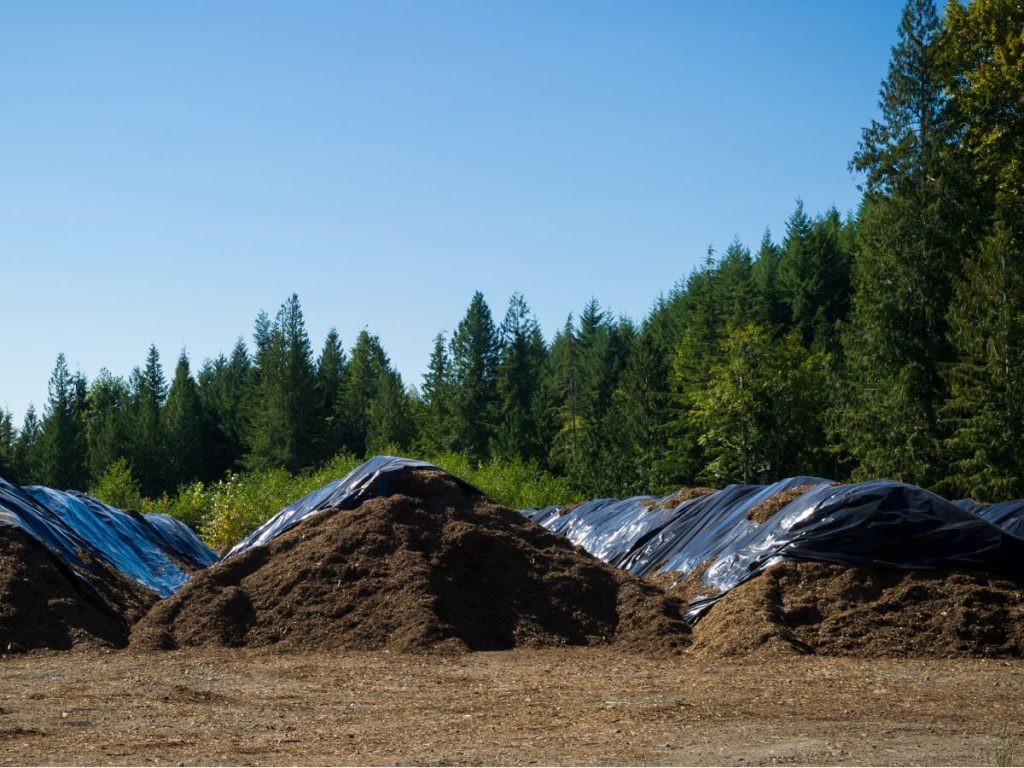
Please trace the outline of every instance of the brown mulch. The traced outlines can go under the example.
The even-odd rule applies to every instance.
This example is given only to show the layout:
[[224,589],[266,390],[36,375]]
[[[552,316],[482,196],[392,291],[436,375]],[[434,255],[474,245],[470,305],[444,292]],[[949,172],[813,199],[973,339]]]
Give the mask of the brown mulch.
[[419,470],[405,475],[391,497],[370,500],[353,511],[329,510],[311,517],[263,547],[257,547],[197,575],[173,597],[160,602],[133,628],[131,646],[144,649],[170,649],[187,646],[271,646],[306,649],[487,650],[541,646],[608,644],[643,652],[674,652],[689,644],[689,630],[680,618],[681,602],[666,596],[659,588],[604,564],[510,509],[462,488],[442,472]]
[[122,647],[128,643],[129,623],[141,617],[156,601],[157,596],[98,561],[87,559],[90,570],[86,575],[109,604],[105,607],[102,602],[75,578],[69,567],[63,565],[49,552],[16,529],[0,527],[0,653],[7,653],[43,649],[67,650],[75,646],[91,646]]
[[716,493],[718,489],[714,489],[705,487],[684,487],[672,495],[662,500],[656,499],[646,499],[641,501],[640,504],[649,509],[660,508],[669,510],[674,509],[684,502],[703,497]]
[[1017,657],[1024,656],[1024,582],[981,572],[906,571],[812,562],[787,562],[775,566],[729,592],[695,625],[692,650],[699,657],[782,655],[797,653],[868,657]]

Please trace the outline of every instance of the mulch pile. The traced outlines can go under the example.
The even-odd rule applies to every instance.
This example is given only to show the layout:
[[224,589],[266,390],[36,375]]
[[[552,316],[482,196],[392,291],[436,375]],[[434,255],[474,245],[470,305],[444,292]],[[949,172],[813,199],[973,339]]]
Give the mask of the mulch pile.
[[761,524],[765,522],[790,503],[817,486],[811,484],[805,484],[777,494],[756,505],[749,510],[746,516],[751,522]]
[[681,603],[655,586],[606,565],[518,514],[458,485],[444,473],[418,469],[405,474],[392,496],[370,500],[352,511],[328,510],[313,516],[270,542],[195,575],[176,595],[157,604],[132,630],[131,647],[145,649],[171,649],[187,646],[271,646],[300,649],[354,648],[411,651],[497,650],[520,646],[610,644],[637,652],[677,652],[689,643],[689,630],[680,618]]
[[157,601],[157,595],[137,585],[104,564],[94,560],[86,560],[90,570],[86,575],[105,600],[101,599],[78,580],[70,570],[47,551],[15,528],[0,528],[0,654],[43,649],[66,650],[76,646],[122,647],[127,644],[130,624],[140,618]]
[[645,499],[639,503],[649,509],[660,508],[670,510],[674,509],[684,502],[703,497],[716,493],[717,489],[702,487],[684,487],[671,496],[662,500],[654,499]]
[[927,656],[932,657],[1018,657],[1024,655],[1024,580],[1013,580],[986,573],[893,570],[813,562],[786,562],[773,567],[729,592],[694,626],[692,651],[699,657],[787,655],[797,653],[867,657]]

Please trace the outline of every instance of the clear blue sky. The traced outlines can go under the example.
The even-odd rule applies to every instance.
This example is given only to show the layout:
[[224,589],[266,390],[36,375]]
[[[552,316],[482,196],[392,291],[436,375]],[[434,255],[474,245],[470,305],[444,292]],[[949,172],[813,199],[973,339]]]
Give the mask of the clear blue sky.
[[290,292],[299,293],[314,346],[336,325],[347,348],[363,326],[377,333],[407,382],[419,385],[435,333],[455,327],[475,290],[482,290],[499,322],[512,291],[523,291],[548,336],[591,297],[637,320],[702,258],[709,245],[722,250],[736,235],[754,247],[766,226],[779,236],[798,196],[811,212],[857,206],[856,181],[846,169],[862,128],[873,116],[902,6],[900,2],[526,2],[253,2],[22,2],[0,3],[0,273],[3,284],[0,347],[0,400],[20,419],[30,401],[41,407],[57,352],[92,378],[102,366],[125,376],[156,342],[169,374],[180,349],[187,348],[195,367],[250,332],[259,308],[273,313]]

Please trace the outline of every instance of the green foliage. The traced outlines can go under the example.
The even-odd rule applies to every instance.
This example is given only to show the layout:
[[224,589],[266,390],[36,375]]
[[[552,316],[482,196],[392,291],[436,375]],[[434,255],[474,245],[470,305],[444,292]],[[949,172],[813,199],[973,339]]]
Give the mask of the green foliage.
[[580,495],[572,490],[566,479],[557,477],[545,471],[535,462],[518,459],[505,461],[496,458],[479,464],[464,454],[449,453],[423,459],[469,482],[495,501],[515,509],[538,508],[555,504],[562,504],[578,500]]
[[203,413],[197,386],[191,375],[187,356],[184,351],[180,355],[165,406],[161,412],[166,443],[168,465],[166,469],[169,487],[175,487],[199,477],[202,465]]
[[497,416],[496,376],[499,352],[499,341],[490,310],[481,293],[476,291],[464,318],[459,324],[452,338],[451,351],[455,397],[454,427],[455,443],[459,450],[479,459],[487,455]]
[[134,476],[130,463],[123,457],[115,460],[105,471],[90,492],[92,496],[109,505],[121,509],[127,509],[142,510],[144,506],[141,491],[138,483]]
[[774,343],[765,330],[753,324],[733,331],[723,343],[723,357],[713,365],[707,387],[695,397],[690,416],[699,431],[708,460],[701,478],[713,484],[763,482],[794,474],[817,474],[822,466],[825,443],[821,418],[828,400],[829,371],[827,355],[806,353],[795,331]]
[[249,450],[245,465],[255,469],[282,467],[294,472],[315,460],[317,417],[316,379],[311,349],[298,296],[293,294],[280,308],[273,324],[269,324],[265,314],[258,317],[256,335],[258,348],[257,361],[260,372],[249,408],[247,435]]
[[73,376],[68,369],[65,356],[62,352],[58,357],[49,385],[49,397],[42,424],[39,458],[42,481],[49,486],[63,489],[84,487],[86,483],[86,446],[83,413],[85,405],[85,382],[81,376]]

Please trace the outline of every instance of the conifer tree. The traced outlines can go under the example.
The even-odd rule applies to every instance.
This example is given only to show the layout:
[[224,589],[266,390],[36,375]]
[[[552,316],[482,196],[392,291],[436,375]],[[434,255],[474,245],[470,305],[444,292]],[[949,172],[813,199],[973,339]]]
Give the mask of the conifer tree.
[[49,384],[49,396],[41,427],[40,454],[40,471],[43,484],[62,489],[82,489],[88,485],[87,470],[85,464],[85,445],[84,430],[78,390],[79,382],[69,371],[65,357],[62,352],[58,357]]
[[434,340],[434,345],[423,382],[420,436],[422,449],[429,454],[443,453],[452,450],[454,438],[454,417],[453,386],[451,364],[444,333],[438,333]]
[[367,454],[378,454],[396,450],[401,451],[409,446],[415,436],[415,430],[410,400],[402,384],[401,377],[393,371],[386,370],[380,376],[376,394],[370,404],[367,413],[367,423],[366,450]]
[[316,379],[311,349],[298,296],[293,294],[282,305],[272,325],[268,329],[264,313],[257,318],[256,337],[259,370],[250,407],[246,464],[253,468],[283,467],[293,472],[310,465],[315,460],[314,431],[317,427]]
[[128,385],[131,391],[130,430],[132,454],[128,462],[133,466],[143,494],[153,498],[167,490],[167,464],[166,441],[160,412],[166,399],[167,388],[158,351],[154,344],[148,350],[145,368],[134,368]]
[[325,339],[324,345],[316,365],[316,388],[318,400],[317,429],[320,460],[325,460],[342,450],[344,437],[343,426],[335,419],[335,407],[342,390],[346,371],[347,361],[337,329],[331,328]]
[[211,361],[207,361],[200,371],[197,382],[200,399],[203,409],[203,463],[201,478],[205,480],[220,478],[227,470],[237,468],[243,458],[250,398],[253,388],[253,366],[245,341],[239,336],[229,358],[222,355]]
[[13,480],[21,485],[41,482],[40,458],[41,426],[34,404],[30,403],[26,410],[25,416],[14,445]]
[[197,386],[191,375],[189,361],[186,353],[183,349],[176,366],[175,373],[162,414],[168,461],[167,474],[168,490],[198,478],[202,470],[203,450],[203,412]]
[[521,294],[514,293],[501,328],[501,350],[496,373],[496,385],[499,401],[499,422],[494,442],[495,454],[506,459],[518,458],[539,461],[546,456],[547,446],[543,444],[543,425],[539,421],[540,409],[537,403],[546,355],[546,348],[540,328]]
[[578,396],[578,373],[576,349],[576,332],[572,314],[570,314],[561,330],[554,336],[549,353],[544,384],[548,406],[551,439],[547,465],[565,475],[579,460],[579,434],[580,428]]
[[459,324],[452,338],[452,357],[455,407],[454,420],[456,447],[475,460],[486,458],[497,417],[496,375],[499,351],[499,341],[491,312],[481,293],[476,291],[464,318]]
[[[387,378],[397,378],[397,374],[391,369],[389,360],[377,337],[364,329],[359,334],[349,356],[349,361],[341,395],[336,403],[335,416],[342,426],[345,448],[357,456],[367,455],[370,426],[370,408],[380,393],[382,384]],[[383,423],[383,413],[378,413],[379,423]],[[373,437],[380,438],[380,434]]]
[[881,93],[881,119],[867,128],[851,167],[865,175],[866,191],[859,222],[859,245],[853,268],[854,294],[851,321],[843,340],[847,374],[846,396],[838,410],[837,438],[854,459],[856,478],[885,476],[930,486],[944,476],[940,452],[942,438],[939,414],[948,393],[941,372],[953,359],[946,316],[959,264],[954,233],[959,212],[951,202],[951,176],[947,160],[951,133],[946,121],[946,99],[936,52],[941,27],[931,0],[909,0],[903,12],[898,39]]
[[10,411],[5,408],[0,408],[0,477],[12,482],[15,459],[14,455],[17,432],[13,424],[13,417]]
[[130,425],[129,421],[130,391],[125,381],[103,368],[90,386],[84,415],[89,475],[94,481],[102,476],[117,459],[125,457],[131,453]]

